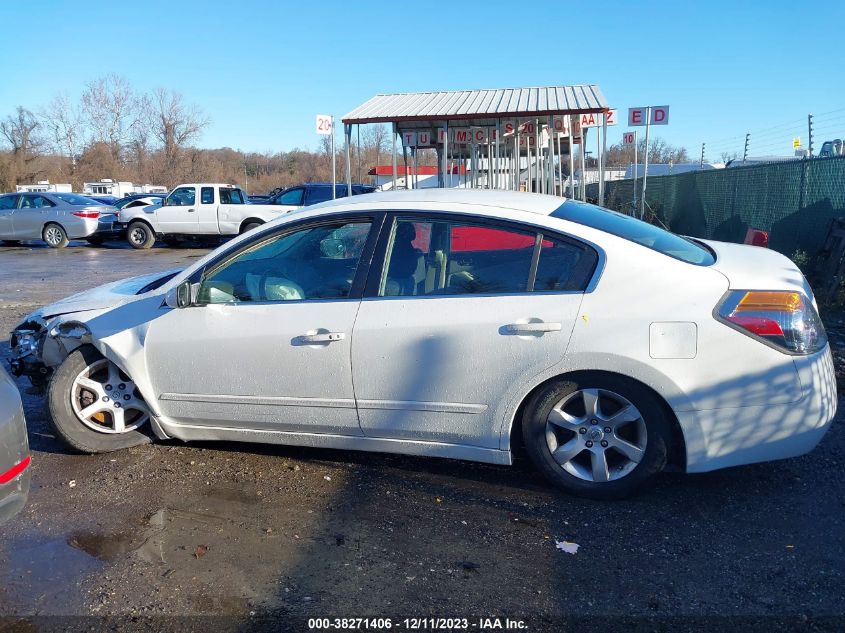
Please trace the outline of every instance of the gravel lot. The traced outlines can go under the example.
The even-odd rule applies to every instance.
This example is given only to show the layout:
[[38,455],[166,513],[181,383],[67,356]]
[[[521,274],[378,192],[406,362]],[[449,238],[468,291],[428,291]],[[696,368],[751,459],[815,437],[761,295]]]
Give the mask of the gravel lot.
[[[34,456],[30,503],[16,519],[0,528],[0,615],[22,618],[18,628],[38,615],[137,616],[226,615],[228,624],[249,627],[263,616],[299,617],[412,616],[462,617],[495,615],[526,619],[530,631],[559,630],[561,617],[638,616],[626,631],[645,622],[659,630],[683,630],[694,622],[706,628],[842,630],[845,625],[845,479],[843,475],[845,436],[840,415],[818,449],[803,458],[694,476],[667,474],[641,496],[624,502],[602,503],[568,497],[550,488],[526,463],[507,468],[444,460],[245,444],[154,444],[108,455],[73,455],[51,435],[42,398],[20,379]],[[206,250],[186,248],[138,251],[75,244],[59,252],[38,246],[0,247],[0,331],[6,333],[29,311],[76,291],[135,274],[187,265]],[[555,540],[579,543],[577,555],[556,549]],[[0,351],[4,364],[10,348],[5,333]],[[702,616],[696,620],[662,620],[671,616]],[[610,619],[605,631],[624,622]]]

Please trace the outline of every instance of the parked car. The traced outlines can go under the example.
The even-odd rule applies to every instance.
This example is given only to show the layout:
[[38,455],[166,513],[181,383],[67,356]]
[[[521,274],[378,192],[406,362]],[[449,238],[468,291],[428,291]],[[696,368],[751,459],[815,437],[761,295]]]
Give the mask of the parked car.
[[270,197],[269,195],[259,194],[248,195],[248,204],[265,204],[269,201]]
[[119,209],[141,207],[153,204],[160,204],[166,198],[167,194],[162,194],[154,193],[152,194],[135,194],[124,197],[114,204],[115,208]]
[[178,185],[160,204],[141,207],[124,207],[119,213],[116,229],[125,232],[128,243],[134,248],[144,249],[152,247],[158,238],[172,244],[185,237],[200,236],[233,236],[248,231],[276,217],[285,210],[273,205],[246,205],[246,194],[240,189],[229,184],[211,183]]
[[73,193],[42,193],[21,193],[0,195],[0,240],[13,243],[23,240],[44,240],[51,248],[61,248],[66,246],[71,239],[85,239],[94,244],[98,244],[108,237],[115,236],[113,226],[117,211],[114,207],[101,204],[89,198]]
[[94,195],[82,194],[86,197],[99,203],[110,206],[115,206],[120,199],[114,196],[104,195]]
[[29,468],[31,460],[28,444],[26,425],[20,395],[15,384],[4,368],[0,367],[0,524],[6,521],[20,511],[27,499],[30,483],[30,473]]
[[603,498],[628,495],[666,467],[698,472],[801,455],[819,443],[835,414],[837,394],[829,345],[807,281],[788,258],[765,248],[683,238],[639,220],[584,203],[520,192],[428,189],[343,199],[283,216],[218,248],[183,271],[115,282],[31,313],[12,335],[12,354],[18,373],[52,374],[47,398],[55,434],[77,450],[94,454],[148,442],[147,423],[156,438],[261,442],[438,456],[509,465],[520,446],[549,481],[574,494]]
[[[332,183],[321,183],[309,183],[281,190],[270,197],[266,204],[285,206],[287,211],[292,211],[300,208],[332,200]],[[371,186],[359,184],[352,184],[353,195],[361,195],[375,192],[376,188]],[[347,185],[338,183],[336,187],[336,198],[346,197],[348,193]]]

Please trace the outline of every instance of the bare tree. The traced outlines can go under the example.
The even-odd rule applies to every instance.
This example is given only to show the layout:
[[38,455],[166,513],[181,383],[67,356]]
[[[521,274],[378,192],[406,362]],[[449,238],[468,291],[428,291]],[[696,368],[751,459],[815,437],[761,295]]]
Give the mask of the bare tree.
[[65,94],[59,94],[38,114],[47,131],[53,151],[67,157],[71,164],[71,175],[75,170],[77,158],[82,148],[82,115],[77,105]]
[[43,146],[43,141],[37,131],[39,124],[32,112],[22,106],[18,106],[14,114],[8,116],[0,124],[0,132],[11,148],[12,162],[15,172],[14,179],[18,182],[34,180],[40,172],[35,163]]
[[101,142],[109,146],[115,158],[120,159],[125,145],[129,140],[132,131],[139,123],[139,101],[125,77],[111,74],[88,83],[81,97],[82,110],[93,142]]
[[198,138],[209,121],[196,106],[185,104],[180,93],[169,91],[163,88],[158,88],[149,101],[149,118],[152,134],[161,145],[168,168],[172,168],[176,163],[180,149],[189,145]]

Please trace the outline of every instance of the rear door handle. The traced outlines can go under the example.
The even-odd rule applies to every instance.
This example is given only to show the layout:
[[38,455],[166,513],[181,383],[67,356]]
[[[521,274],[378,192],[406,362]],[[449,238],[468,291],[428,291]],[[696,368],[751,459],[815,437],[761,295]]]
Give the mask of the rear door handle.
[[304,335],[297,337],[300,342],[305,344],[316,343],[328,343],[343,340],[345,339],[345,332],[326,332],[323,333]]
[[507,333],[511,334],[538,333],[558,331],[562,330],[562,324],[554,322],[533,322],[531,323],[514,323],[503,326],[503,330]]
[[186,209],[188,210],[186,211],[190,213],[195,211],[195,209],[193,208],[188,208],[190,209]]

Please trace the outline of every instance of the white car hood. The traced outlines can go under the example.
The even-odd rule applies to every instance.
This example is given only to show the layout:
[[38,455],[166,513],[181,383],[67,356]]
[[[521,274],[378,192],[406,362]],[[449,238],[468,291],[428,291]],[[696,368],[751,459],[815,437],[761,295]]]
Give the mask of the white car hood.
[[75,294],[40,309],[32,315],[46,318],[69,313],[107,309],[131,302],[146,296],[137,294],[143,287],[165,276],[178,274],[182,269],[171,269],[112,282],[92,289]]

